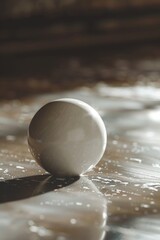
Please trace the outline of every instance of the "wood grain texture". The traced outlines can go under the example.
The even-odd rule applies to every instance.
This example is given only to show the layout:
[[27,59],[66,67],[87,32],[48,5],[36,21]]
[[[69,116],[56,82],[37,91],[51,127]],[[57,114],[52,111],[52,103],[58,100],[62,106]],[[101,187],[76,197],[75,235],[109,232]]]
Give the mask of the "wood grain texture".
[[1,15],[0,26],[0,54],[13,53],[18,53],[63,49],[72,49],[82,47],[91,47],[103,45],[113,46],[118,45],[133,44],[147,42],[158,42],[160,39],[160,5],[159,1],[117,1],[113,0],[107,1],[95,1],[91,0],[85,1],[33,1],[11,1],[7,0],[0,3]]
[[73,11],[80,12],[92,11],[101,9],[102,10],[121,10],[133,8],[142,8],[160,6],[160,2],[157,0],[134,0],[127,0],[129,1],[124,0],[120,1],[114,0],[107,0],[109,1],[101,0],[47,0],[46,1],[40,0],[34,0],[36,1],[28,0],[3,0],[0,2],[1,14],[1,18],[14,17],[21,17],[34,15],[41,14],[48,14],[46,15],[59,13],[65,11],[66,11],[67,14],[72,15]]

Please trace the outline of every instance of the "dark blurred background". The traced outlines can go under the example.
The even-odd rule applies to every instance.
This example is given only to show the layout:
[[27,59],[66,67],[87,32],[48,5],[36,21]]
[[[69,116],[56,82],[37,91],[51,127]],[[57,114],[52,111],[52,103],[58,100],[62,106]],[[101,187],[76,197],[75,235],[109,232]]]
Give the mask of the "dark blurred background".
[[[160,72],[159,56],[160,36],[160,0],[56,0],[0,0],[0,98],[5,99],[19,98],[33,94],[55,91],[64,90],[79,86],[91,86],[100,80],[109,84],[136,84],[141,80],[139,76],[141,75],[145,76],[151,71],[155,73]],[[159,82],[159,77],[154,78],[152,73],[152,82]],[[145,63],[143,66],[138,63],[143,60]]]

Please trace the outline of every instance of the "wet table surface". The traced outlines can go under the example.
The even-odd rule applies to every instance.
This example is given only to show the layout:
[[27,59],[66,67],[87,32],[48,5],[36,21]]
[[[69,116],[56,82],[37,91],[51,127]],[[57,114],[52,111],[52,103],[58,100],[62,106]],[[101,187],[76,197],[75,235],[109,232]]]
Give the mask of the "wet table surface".
[[[29,240],[46,239],[66,240],[75,239],[98,240],[107,239],[112,240],[137,239],[141,240],[152,239],[160,239],[160,132],[160,90],[158,83],[154,84],[148,80],[146,75],[138,74],[141,79],[134,84],[113,85],[100,82],[87,86],[85,84],[80,87],[69,90],[37,94],[27,97],[15,98],[8,100],[1,100],[0,105],[0,221],[0,240],[6,240],[31,239]],[[28,150],[27,141],[27,131],[30,120],[37,110],[43,105],[48,102],[60,97],[70,97],[79,99],[88,103],[98,111],[104,120],[108,133],[108,143],[106,151],[100,162],[93,170],[78,178],[55,178],[43,170],[35,161]],[[160,63],[157,59],[154,65],[147,61],[138,62],[144,72],[149,69],[149,78],[159,78]],[[123,70],[119,74],[123,75],[126,70],[125,66],[126,62],[120,62]],[[103,68],[103,74],[107,74]],[[132,71],[132,76],[136,72]]]

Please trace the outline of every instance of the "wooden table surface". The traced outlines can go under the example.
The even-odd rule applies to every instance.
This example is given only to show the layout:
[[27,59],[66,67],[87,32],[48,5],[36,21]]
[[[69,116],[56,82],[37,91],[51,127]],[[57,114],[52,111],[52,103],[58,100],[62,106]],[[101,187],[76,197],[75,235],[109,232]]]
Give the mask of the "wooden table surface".
[[[148,45],[144,47],[140,46],[123,50],[110,52],[107,48],[86,52],[61,53],[36,55],[5,55],[1,60],[0,91],[0,201],[0,240],[18,240],[22,239],[31,240],[43,239],[67,240],[71,239],[76,240],[98,240],[102,239],[117,240],[149,239],[160,240],[160,81],[160,61],[159,48]],[[85,175],[79,178],[59,179],[46,173],[35,161],[28,150],[27,141],[27,131],[30,120],[36,111],[45,103],[61,97],[71,97],[83,100],[90,104],[99,112],[105,123],[108,133],[108,146],[102,159],[96,167]]]

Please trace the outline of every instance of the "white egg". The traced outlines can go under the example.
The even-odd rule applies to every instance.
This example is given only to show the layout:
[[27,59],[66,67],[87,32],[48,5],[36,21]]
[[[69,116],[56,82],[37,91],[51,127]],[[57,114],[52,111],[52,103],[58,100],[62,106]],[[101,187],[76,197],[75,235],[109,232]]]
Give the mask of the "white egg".
[[31,153],[39,164],[47,171],[56,176],[73,176],[80,175],[91,169],[93,167],[99,162],[103,155],[107,144],[107,135],[104,123],[97,111],[89,105],[81,101],[76,99],[65,98],[56,100],[45,105],[37,112],[31,121],[28,133],[28,142]]

